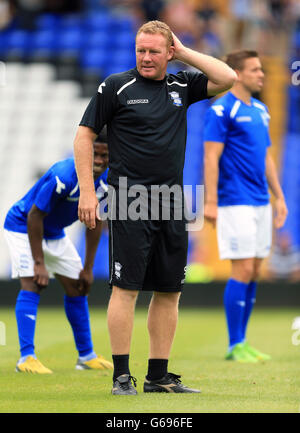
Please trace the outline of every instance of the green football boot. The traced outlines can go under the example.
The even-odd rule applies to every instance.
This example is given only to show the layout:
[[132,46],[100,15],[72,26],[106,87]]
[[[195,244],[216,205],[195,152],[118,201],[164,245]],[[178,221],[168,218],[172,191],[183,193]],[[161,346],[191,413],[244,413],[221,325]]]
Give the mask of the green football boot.
[[243,343],[240,343],[235,345],[231,351],[226,354],[225,359],[239,362],[244,363],[257,363],[258,359],[246,351]]
[[246,352],[254,357],[259,360],[262,361],[270,360],[271,358],[271,356],[267,354],[265,354],[252,347],[247,343],[249,342],[245,342],[244,344],[244,348]]

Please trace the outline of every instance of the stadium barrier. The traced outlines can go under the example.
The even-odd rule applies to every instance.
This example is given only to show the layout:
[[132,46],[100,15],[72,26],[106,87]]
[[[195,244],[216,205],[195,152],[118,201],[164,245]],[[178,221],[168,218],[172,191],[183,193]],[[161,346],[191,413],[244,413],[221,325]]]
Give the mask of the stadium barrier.
[[[300,290],[299,283],[290,283],[286,281],[278,281],[274,282],[260,282],[258,286],[257,295],[257,307],[291,307],[295,308],[300,307]],[[218,281],[202,284],[186,284],[180,302],[180,307],[187,307],[200,308],[207,307],[218,307],[223,305],[223,293],[226,282]],[[110,295],[110,291],[108,287],[108,282],[103,280],[95,280],[89,295],[89,305],[92,307],[107,307]],[[4,306],[10,306],[14,307],[19,288],[19,280],[4,280],[0,282],[0,308]],[[63,298],[64,292],[62,288],[56,280],[51,280],[49,286],[42,293],[40,304],[42,306],[52,306],[63,305]],[[148,305],[151,296],[151,292],[139,293],[137,304],[138,307],[144,307]]]

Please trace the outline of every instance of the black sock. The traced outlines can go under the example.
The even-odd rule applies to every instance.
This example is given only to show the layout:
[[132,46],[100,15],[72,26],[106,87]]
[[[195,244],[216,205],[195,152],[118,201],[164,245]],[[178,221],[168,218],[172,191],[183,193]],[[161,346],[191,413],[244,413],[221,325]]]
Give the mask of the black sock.
[[149,380],[156,380],[161,378],[167,374],[168,363],[168,359],[149,359],[148,362],[148,373],[146,377]]
[[126,355],[112,355],[113,362],[114,366],[114,369],[113,380],[116,380],[116,378],[123,374],[129,374],[130,376],[129,363],[129,354],[124,354]]

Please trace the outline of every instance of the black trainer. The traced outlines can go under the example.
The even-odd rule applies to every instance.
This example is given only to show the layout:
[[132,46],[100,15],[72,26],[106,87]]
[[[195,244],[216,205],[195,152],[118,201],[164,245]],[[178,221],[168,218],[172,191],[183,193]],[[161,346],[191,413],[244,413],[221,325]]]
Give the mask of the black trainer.
[[[116,379],[113,384],[112,393],[114,395],[136,395],[137,393],[136,388],[135,390],[136,384],[136,379],[128,374],[123,374],[116,378]],[[132,384],[133,381],[134,387]]]
[[181,383],[180,376],[172,373],[168,373],[160,379],[151,381],[146,378],[144,384],[144,392],[157,392],[178,393],[199,393],[202,391],[195,389],[189,388]]

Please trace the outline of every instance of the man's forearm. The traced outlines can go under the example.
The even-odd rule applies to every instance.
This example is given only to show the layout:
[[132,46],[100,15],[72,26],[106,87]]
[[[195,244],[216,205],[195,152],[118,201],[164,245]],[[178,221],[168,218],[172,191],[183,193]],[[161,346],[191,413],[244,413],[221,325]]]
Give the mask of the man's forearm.
[[205,157],[205,166],[204,170],[205,176],[204,174],[205,180],[205,203],[218,203],[218,189],[219,167],[219,162],[217,158]]
[[43,236],[44,232],[43,225],[43,218],[39,215],[35,213],[29,213],[27,220],[27,226],[28,234],[32,255],[35,263],[40,264],[44,263],[44,256],[42,246]]
[[95,229],[91,230],[87,229],[85,237],[86,241],[85,258],[84,268],[87,269],[92,269],[94,262],[102,231],[102,221],[97,220],[97,223]]
[[93,168],[93,139],[92,135],[84,135],[77,133],[74,143],[74,155],[76,171],[79,183],[80,190],[81,192],[88,191],[94,191]]
[[280,198],[284,198],[284,196],[279,180],[276,167],[273,159],[271,155],[267,155],[266,162],[266,176],[268,184],[272,192],[277,199]]
[[235,78],[235,73],[226,63],[211,56],[203,54],[186,47],[177,54],[177,59],[184,63],[194,67],[202,72],[207,76],[209,80],[216,84],[221,84],[228,83],[229,88],[231,87]]

